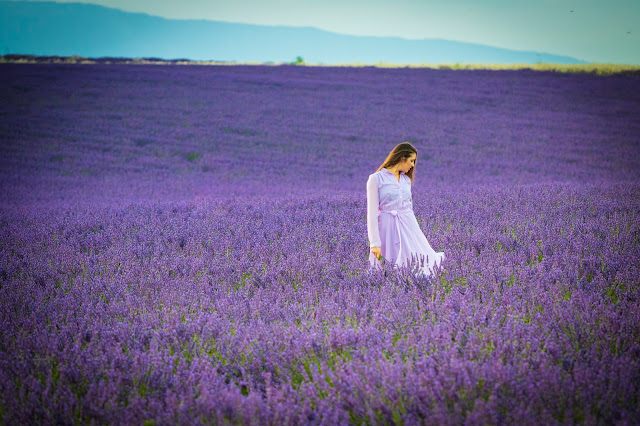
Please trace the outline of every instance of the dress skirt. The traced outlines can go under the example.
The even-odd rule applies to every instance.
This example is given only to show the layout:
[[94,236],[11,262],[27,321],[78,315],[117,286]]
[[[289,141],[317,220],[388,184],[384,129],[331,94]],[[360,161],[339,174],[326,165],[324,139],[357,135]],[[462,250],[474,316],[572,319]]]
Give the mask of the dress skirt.
[[[444,252],[435,252],[420,228],[412,209],[404,209],[402,210],[381,210],[378,219],[381,242],[381,254],[385,261],[390,263],[397,267],[403,267],[407,266],[418,267],[420,272],[426,276],[432,275],[435,266],[441,264],[445,257]],[[369,261],[372,266],[381,266],[380,261],[370,252]]]

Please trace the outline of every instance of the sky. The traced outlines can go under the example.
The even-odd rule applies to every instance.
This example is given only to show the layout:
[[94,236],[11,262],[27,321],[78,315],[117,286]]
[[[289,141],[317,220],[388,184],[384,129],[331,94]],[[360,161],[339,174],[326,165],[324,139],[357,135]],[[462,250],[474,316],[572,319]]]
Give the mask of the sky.
[[435,38],[475,43],[517,50],[533,51],[564,55],[591,62],[640,65],[640,0],[58,0],[57,3],[72,2],[90,3],[132,12],[140,12],[171,19],[198,19],[277,26],[308,26],[343,34],[375,36],[391,36],[413,39]]

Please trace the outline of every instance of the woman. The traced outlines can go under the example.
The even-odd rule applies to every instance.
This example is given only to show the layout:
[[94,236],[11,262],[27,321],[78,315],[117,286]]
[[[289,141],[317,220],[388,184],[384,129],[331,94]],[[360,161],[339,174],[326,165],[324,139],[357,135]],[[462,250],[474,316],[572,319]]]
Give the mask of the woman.
[[398,145],[391,151],[387,158],[374,174],[370,175],[367,184],[367,214],[368,236],[371,247],[370,251],[369,260],[372,266],[380,265],[382,258],[395,266],[407,266],[413,258],[418,260],[420,269],[424,275],[428,276],[432,274],[434,266],[439,265],[445,257],[443,252],[436,253],[432,248],[421,230],[413,212],[411,190],[417,157],[417,149],[407,142]]

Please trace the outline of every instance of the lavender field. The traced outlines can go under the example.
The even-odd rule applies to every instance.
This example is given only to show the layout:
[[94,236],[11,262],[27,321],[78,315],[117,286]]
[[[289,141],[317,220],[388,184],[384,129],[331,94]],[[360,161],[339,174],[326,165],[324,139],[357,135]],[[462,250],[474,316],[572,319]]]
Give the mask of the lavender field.
[[[640,407],[640,76],[516,71],[236,66],[0,64],[0,424],[513,424],[638,424]],[[447,259],[433,279],[413,275],[411,270],[368,270],[365,183],[395,144],[410,140],[419,150],[413,194],[415,215],[434,249],[446,252]]]

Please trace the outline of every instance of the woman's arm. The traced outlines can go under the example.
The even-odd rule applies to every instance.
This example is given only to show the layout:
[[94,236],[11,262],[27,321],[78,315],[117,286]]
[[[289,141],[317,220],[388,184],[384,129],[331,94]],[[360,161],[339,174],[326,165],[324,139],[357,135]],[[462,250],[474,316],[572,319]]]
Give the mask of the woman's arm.
[[378,220],[379,198],[377,182],[374,175],[370,175],[366,185],[367,191],[367,218],[368,236],[371,248],[378,247],[378,249],[381,245],[380,236],[378,226]]

